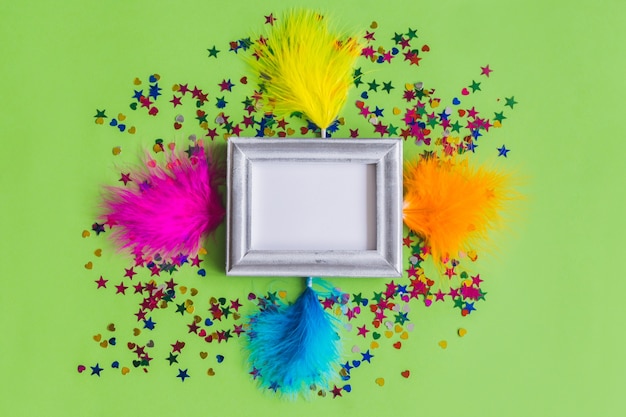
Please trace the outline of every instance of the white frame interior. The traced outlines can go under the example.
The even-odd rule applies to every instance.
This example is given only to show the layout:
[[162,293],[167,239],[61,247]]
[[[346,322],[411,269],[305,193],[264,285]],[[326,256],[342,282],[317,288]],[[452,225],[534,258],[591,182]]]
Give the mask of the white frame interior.
[[[236,138],[229,138],[228,149],[227,188],[227,236],[226,275],[251,276],[299,276],[374,277],[398,277],[402,275],[401,248],[402,220],[402,141],[398,139],[286,139]],[[256,162],[274,162],[341,163],[370,164],[375,165],[376,177],[376,250],[255,250],[251,248],[251,203],[252,165]]]

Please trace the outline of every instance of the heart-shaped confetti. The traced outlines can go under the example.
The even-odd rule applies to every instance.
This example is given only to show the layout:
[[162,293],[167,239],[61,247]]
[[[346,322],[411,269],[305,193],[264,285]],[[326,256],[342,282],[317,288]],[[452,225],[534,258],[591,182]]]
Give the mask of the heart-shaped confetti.
[[133,350],[136,346],[136,344],[132,342],[128,342],[127,345],[127,346],[129,350]]
[[470,94],[468,89],[467,88],[463,88],[461,91],[461,94],[464,96],[466,96]]
[[216,359],[218,363],[222,363],[224,360],[224,356],[220,354],[218,354],[217,356],[216,354]]
[[[146,344],[147,347],[150,348],[154,347],[154,345],[155,345],[153,340],[149,340]],[[183,345],[184,347],[184,342]]]
[[127,367],[122,367],[121,371],[122,375],[127,375],[130,371],[131,370]]
[[[370,310],[373,315],[378,316],[382,314],[392,317],[392,321],[385,321],[378,319],[366,319],[366,322],[371,322],[374,328],[380,330],[380,332],[372,331],[372,338],[370,343],[371,349],[379,348],[379,344],[377,340],[381,338],[383,334],[389,339],[393,338],[394,333],[399,335],[399,339],[404,340],[408,339],[408,332],[413,331],[414,327],[413,323],[408,323],[404,324],[404,320],[400,321],[397,314],[401,312],[408,314],[410,300],[416,297],[412,292],[410,296],[405,288],[404,292],[400,291],[377,300],[364,298],[350,305],[350,296],[344,303],[342,299],[335,302],[329,313],[336,315],[340,320],[344,320],[348,311],[352,314],[356,315],[361,313],[360,308],[362,308],[366,313]],[[433,135],[432,142],[434,143],[438,136],[438,146],[448,146],[451,151],[463,151],[459,145],[471,144],[473,140],[470,136],[466,136],[465,133],[458,132],[458,128],[451,130],[451,123],[455,121],[446,117],[436,118],[433,125],[429,126],[426,122],[426,114],[422,114],[410,116],[408,108],[407,111],[405,124],[410,127],[408,135],[413,138],[417,138],[416,143],[420,146],[420,142],[426,145],[430,145],[431,141],[429,135]],[[147,302],[150,302],[150,306],[140,308],[139,314],[141,315],[154,308],[170,308],[170,313],[175,304],[180,306],[180,300],[175,298],[179,297],[184,294],[191,293],[191,296],[195,296],[198,292],[183,286],[178,286],[175,291],[173,288],[166,288],[166,281],[163,277],[164,272],[173,273],[162,268],[171,264],[169,260],[156,255],[154,260],[142,255],[144,257],[139,261],[138,266],[152,265],[147,268],[157,267],[161,273],[160,277],[160,281],[151,280],[143,285],[139,284],[139,289],[135,291]],[[411,99],[411,94],[407,94],[407,102],[414,100],[419,94],[419,99],[423,105],[434,109],[442,105],[440,99],[433,96],[435,89],[424,89],[424,83],[408,83],[404,93],[414,92]],[[136,102],[131,103],[131,109],[136,109],[140,107],[147,110],[152,115],[156,115],[158,111],[157,107],[152,107],[152,101],[156,102],[157,98],[160,94],[158,84],[154,84],[150,86],[150,92],[147,91],[147,86],[140,92],[135,91],[135,98]],[[212,132],[209,132],[212,140],[216,137],[222,136],[226,139],[232,135],[239,135],[239,131],[244,136],[250,132],[247,130],[256,130],[256,126],[248,125],[244,122],[245,126],[241,125],[235,125],[233,120],[232,125],[229,118],[233,115],[222,113],[218,116],[220,128],[228,133],[219,132],[214,136]],[[259,123],[258,119],[252,121],[257,125],[262,125],[264,130],[260,134],[273,135],[277,135],[281,137],[285,137],[292,136],[297,133],[297,128],[287,128],[283,121],[276,118],[270,113],[268,113],[267,124]],[[223,341],[224,328],[217,332],[213,332],[208,338],[205,329],[199,327],[204,320],[205,316],[193,316],[193,321],[197,326],[190,325],[190,333],[195,333],[187,337],[199,336],[203,338],[208,342],[215,341]],[[373,61],[381,62],[387,62],[388,56],[390,52],[394,55],[400,53],[400,44],[396,41],[396,45],[374,46],[372,43],[371,49],[373,56],[370,55]],[[221,320],[227,319],[231,321],[240,319],[241,315],[235,312],[238,308],[232,306],[233,301],[226,302],[221,299],[211,303],[211,307],[217,307],[219,302],[223,313],[226,306],[231,306],[229,313],[229,314],[220,315],[221,319],[213,319],[217,325],[217,320],[220,320],[220,325],[225,324]],[[426,282],[425,272],[419,266],[420,262],[424,260],[424,256],[414,256],[411,257],[410,262],[415,269],[415,278],[420,280],[422,284]],[[190,113],[193,117],[194,112],[202,118],[206,113],[204,105],[206,100],[203,98],[197,98],[197,91],[201,91],[194,87],[194,99],[198,99],[191,106],[196,107],[197,111],[192,110]],[[111,126],[117,126],[120,131],[124,131],[124,129],[130,133],[134,133],[134,127],[123,126],[122,122],[126,119],[126,115],[119,113],[116,119],[111,120],[110,115],[108,119],[112,122]],[[174,103],[177,95],[180,99],[184,99],[186,91],[191,93],[186,84],[175,84],[171,87],[174,92],[178,92],[174,97]],[[375,114],[369,111],[369,115],[364,116],[374,125],[388,122],[377,110]],[[264,112],[261,108],[260,104],[246,104],[249,116],[253,116],[252,113],[257,113],[256,117],[263,117],[259,112]],[[425,292],[418,293],[424,296],[422,299],[426,306],[436,304],[433,296],[427,296],[430,292],[432,288],[427,288]],[[369,99],[373,100],[376,93],[370,99],[368,91],[364,91],[364,98],[359,97],[356,101],[356,107],[361,110],[366,107],[364,99]],[[139,363],[143,368],[145,373],[152,368],[149,361],[143,359],[139,352]],[[185,311],[193,315],[194,307],[190,299],[184,302]],[[180,130],[183,126],[184,116],[178,115],[175,121],[178,125],[174,125],[175,130]],[[346,385],[342,387],[336,387],[333,391],[333,398],[338,395],[336,390],[350,392],[352,386]],[[395,116],[400,116],[400,121],[403,121],[403,110],[398,107],[393,107],[392,112]],[[244,332],[250,330],[246,322],[243,327],[236,325],[235,330],[238,336],[240,336],[240,331]],[[417,56],[420,50],[416,43],[408,47],[408,51]],[[98,114],[103,117],[96,117],[96,123],[104,125],[105,121],[104,111],[98,110]],[[303,127],[299,130],[303,134],[315,134],[314,128]],[[458,106],[462,103],[457,96],[451,102],[446,100],[444,103],[451,103],[450,105]],[[160,78],[157,74],[153,74],[148,77],[150,83],[156,83]],[[197,273],[202,277],[206,276],[207,272],[194,262],[194,266],[198,266]],[[281,300],[287,300],[287,292],[283,291],[275,292]],[[344,381],[350,379],[350,373],[344,369],[340,370]],[[201,120],[200,127],[206,132],[209,128],[209,123],[213,123]],[[440,114],[446,116],[450,116],[454,113],[449,106]],[[354,355],[360,356],[361,352],[359,346],[356,345],[351,348]],[[332,128],[336,129],[346,122],[341,118],[336,121]],[[415,36],[415,31],[410,30],[407,41],[413,42]],[[161,145],[155,148],[155,152],[163,152],[165,145],[161,139]],[[361,365],[362,361],[349,359],[354,368]],[[468,278],[461,276],[461,281],[465,288],[473,287],[473,283],[468,284],[462,281]],[[344,327],[346,331],[350,332],[354,329],[351,323],[347,323]],[[457,108],[452,108],[459,112],[460,117],[465,117],[468,113]],[[429,45],[421,45],[421,52],[426,52],[430,50]],[[384,386],[384,378],[379,378],[375,380],[379,386]],[[358,130],[351,131],[349,136],[356,137],[360,136]],[[450,262],[453,268],[459,263],[454,259],[450,259],[445,262]],[[139,318],[139,322],[147,322],[152,320],[145,316]],[[404,378],[408,378],[410,374],[409,370],[400,372]],[[494,127],[500,125],[499,120],[489,120]],[[319,395],[330,395],[330,391],[319,390]],[[200,352],[201,359],[208,358],[208,352]],[[258,296],[252,293],[248,297],[249,300],[256,300]],[[246,77],[241,77],[240,84],[246,84],[248,81]],[[174,270],[182,269],[184,265],[176,263]],[[216,375],[212,367],[207,373],[210,376]],[[401,343],[397,342],[392,345],[397,349],[400,349]],[[467,308],[461,311],[463,315],[467,315],[470,311]],[[135,85],[141,85],[141,79],[135,78]],[[206,254],[206,250],[203,248],[198,251],[198,254]],[[115,147],[113,153],[115,156],[121,152],[121,147],[117,147],[118,151],[115,154]],[[374,41],[372,31],[371,39],[366,36],[367,42]],[[111,338],[107,340],[109,345],[115,345],[111,342],[116,338]],[[372,22],[371,28],[379,27],[376,22]],[[158,155],[155,159],[162,158],[167,158],[167,155]],[[389,122],[389,136],[395,135],[391,131],[391,126]],[[148,285],[154,285],[154,289],[144,289]],[[89,236],[89,231],[85,231],[82,236],[85,237]],[[393,322],[393,315],[397,316],[398,323]],[[473,90],[464,89],[468,96]],[[443,123],[449,119],[450,123],[446,127]],[[176,165],[170,164],[168,169],[174,169]],[[311,391],[315,392],[319,389],[313,386]],[[192,252],[182,255],[195,256]],[[370,305],[374,304],[371,309],[367,309],[368,303]],[[453,137],[453,132],[457,132],[458,137]],[[214,325],[213,321],[209,321],[208,326]],[[195,299],[197,305],[200,306],[199,299]],[[191,321],[185,318],[185,325]],[[167,145],[172,149],[173,142]],[[190,140],[195,144],[196,138],[192,140],[190,136]],[[439,130],[443,130],[443,135],[439,134]],[[459,328],[459,337],[463,337]],[[399,127],[395,134],[397,136],[400,129]],[[202,300],[202,304],[206,304],[206,300]],[[180,100],[174,107],[181,104]],[[218,357],[222,355],[217,355],[218,364],[220,361]],[[402,46],[403,51],[408,46]],[[219,309],[213,314],[219,314]],[[403,40],[402,44],[404,45],[404,35],[402,35]],[[93,253],[100,258],[100,254]],[[240,131],[233,129],[236,126]],[[413,91],[418,89],[418,94]],[[126,367],[126,372],[131,371]],[[401,58],[393,62],[403,60]],[[172,123],[170,117],[168,123]],[[228,123],[228,129],[224,124]],[[424,255],[430,255],[426,251]],[[93,265],[95,268],[101,265]],[[355,330],[358,324],[354,324]],[[81,365],[84,371],[86,368]],[[341,136],[341,131],[337,134]],[[384,301],[387,305],[382,305]],[[145,328],[150,328],[147,324]],[[363,361],[366,357],[364,353]],[[413,118],[409,123],[410,117]],[[100,341],[107,342],[105,339]],[[473,114],[469,112],[470,117]],[[470,120],[476,117],[472,116]],[[166,342],[162,343],[167,346]],[[386,57],[382,56],[386,53]],[[141,96],[140,100],[137,96]],[[429,284],[427,287],[433,286]],[[140,91],[140,88],[135,89]],[[430,126],[430,129],[425,128]],[[170,131],[172,130],[170,124]],[[403,137],[405,131],[403,130]],[[451,296],[450,299],[455,298]],[[391,312],[396,314],[389,314]],[[462,257],[458,258],[463,260]]]
[[467,330],[464,328],[459,328],[457,332],[459,337],[463,337],[467,334]]
[[101,257],[102,253],[102,249],[97,249],[94,251],[94,255],[98,257]]
[[136,368],[140,366],[141,365],[141,361],[139,360],[133,360],[132,362],[134,367]]
[[90,232],[87,230],[83,230],[82,235],[83,238],[86,238],[90,236]]
[[138,106],[137,102],[134,102],[129,105],[129,106],[131,109],[132,110],[136,110]]
[[196,296],[198,294],[198,290],[195,288],[191,288],[190,292],[191,296]]
[[83,365],[78,365],[77,371],[80,373],[84,372],[86,369],[87,368]]
[[117,147],[112,148],[112,154],[115,155],[115,156],[120,154],[121,152],[121,147],[119,146],[115,146]]
[[385,379],[381,377],[377,378],[376,377],[375,382],[376,384],[382,387],[385,383]]
[[113,337],[108,340],[108,341],[110,345],[115,346],[116,344],[116,339],[117,338]]
[[138,336],[141,332],[141,330],[137,328],[134,328],[133,331],[134,336]]
[[88,262],[84,265],[86,269],[91,270],[93,267],[93,263],[90,261]]
[[214,324],[212,320],[208,318],[206,318],[204,323],[206,327],[207,326],[212,326]]
[[447,347],[447,341],[443,340],[438,343],[438,344],[442,349],[446,349]]
[[111,367],[115,369],[119,368],[119,363],[118,361],[114,361],[111,365]]
[[101,341],[102,335],[100,334],[98,334],[93,336],[94,341],[99,342]]
[[135,126],[131,126],[128,131],[129,134],[135,134],[136,132],[136,128]]
[[155,116],[157,115],[159,110],[158,109],[157,107],[151,107],[148,112],[150,115]]
[[107,348],[108,346],[109,345],[107,340],[102,340],[104,341],[100,342],[100,346],[103,348]]

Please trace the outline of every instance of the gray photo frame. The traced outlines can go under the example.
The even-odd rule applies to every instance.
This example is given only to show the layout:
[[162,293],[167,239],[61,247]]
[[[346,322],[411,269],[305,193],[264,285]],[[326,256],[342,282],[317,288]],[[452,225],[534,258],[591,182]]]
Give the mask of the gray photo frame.
[[[398,139],[272,139],[231,137],[228,142],[227,183],[227,231],[226,274],[236,276],[277,276],[386,277],[398,277],[402,275],[401,249],[402,223],[402,141]],[[282,164],[365,164],[372,167],[375,205],[375,214],[369,217],[375,219],[373,247],[350,249],[317,248],[309,250],[284,248],[279,250],[254,248],[251,234],[255,219],[252,210],[252,187],[255,164]]]

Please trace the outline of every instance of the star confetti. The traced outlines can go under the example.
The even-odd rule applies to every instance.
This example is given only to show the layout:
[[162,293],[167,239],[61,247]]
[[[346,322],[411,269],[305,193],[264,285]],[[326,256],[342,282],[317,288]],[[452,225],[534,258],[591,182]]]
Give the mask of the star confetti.
[[[128,256],[128,266],[117,271],[95,271],[100,264],[89,262],[88,274],[94,274],[90,283],[99,294],[133,304],[134,308],[126,313],[128,325],[134,329],[130,334],[116,334],[113,324],[91,337],[97,346],[85,363],[77,366],[78,373],[105,378],[137,372],[149,374],[152,368],[167,368],[174,379],[181,380],[219,376],[219,366],[229,358],[219,350],[222,346],[243,343],[250,337],[248,318],[255,312],[272,309],[298,296],[283,290],[228,296],[211,292],[206,282],[208,271],[202,266],[211,247],[193,253],[181,253],[170,257],[152,256],[137,251]],[[406,28],[391,32],[382,31],[375,21],[364,34],[359,59],[353,73],[352,102],[328,129],[329,135],[340,137],[400,137],[424,157],[438,156],[443,159],[493,148],[487,142],[489,133],[502,125],[518,103],[514,96],[494,101],[497,108],[476,108],[472,103],[472,96],[484,93],[494,71],[490,65],[481,66],[459,86],[454,86],[455,96],[442,97],[434,85],[416,71],[433,51],[417,28]],[[373,291],[347,294],[337,287],[319,299],[320,305],[342,323],[340,338],[350,336],[359,343],[336,366],[336,379],[327,392],[312,386],[312,394],[322,398],[341,399],[353,391],[349,381],[372,363],[392,352],[403,351],[414,327],[433,304],[446,305],[450,311],[462,317],[478,313],[485,297],[484,279],[476,271],[477,252],[453,254],[441,261],[441,270],[430,274],[428,266],[433,262],[429,247],[420,236],[408,230],[401,238],[406,257],[403,277],[382,283]],[[182,145],[189,160],[207,143],[227,140],[232,136],[257,137],[317,137],[321,130],[299,113],[279,118],[263,105],[263,86],[252,84],[239,68],[199,86],[177,78],[175,74],[160,75],[156,73],[134,78],[128,90],[119,93],[129,103],[127,108],[113,110],[95,109],[95,123],[118,133],[131,133],[164,121],[170,128],[157,137],[147,137],[145,144],[155,161]],[[266,39],[233,36],[231,41],[206,48],[211,65],[219,65],[234,54],[254,57],[254,45]],[[82,232],[86,242],[102,239],[116,225],[109,219],[96,219]],[[148,190],[150,185],[122,170],[115,180],[118,186]],[[406,77],[402,82],[377,72],[381,64]],[[263,369],[251,365],[246,372],[251,380],[263,380]],[[179,332],[164,331],[158,323],[173,320],[178,324]],[[273,12],[261,17],[261,25],[274,25],[277,20]],[[211,365],[199,370],[187,359],[193,356]],[[265,387],[271,392],[280,394],[281,386],[269,380]],[[392,372],[410,380],[411,371],[405,367]],[[503,143],[498,149],[498,156],[507,157],[510,149]],[[380,387],[385,386],[385,377],[373,380]],[[462,338],[468,331],[459,327],[458,334]],[[100,357],[101,349],[112,350],[106,356]],[[442,339],[439,345],[445,350],[449,343]],[[178,140],[182,134],[188,140],[183,144]],[[158,353],[154,346],[165,347]],[[118,159],[125,155],[114,152]],[[102,359],[115,356],[113,361]]]

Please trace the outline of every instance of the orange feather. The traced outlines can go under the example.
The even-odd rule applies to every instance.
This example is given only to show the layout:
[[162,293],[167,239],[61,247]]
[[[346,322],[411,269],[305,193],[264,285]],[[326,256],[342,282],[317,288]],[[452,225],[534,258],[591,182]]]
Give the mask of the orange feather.
[[457,257],[461,251],[468,251],[473,249],[488,237],[488,232],[497,228],[501,223],[501,215],[506,201],[511,199],[510,175],[486,169],[482,167],[473,167],[467,159],[459,159],[442,160],[436,157],[430,157],[406,163],[404,171],[404,185],[405,191],[403,213],[403,218],[407,227],[423,238],[431,253],[436,264],[442,264],[442,258]]

